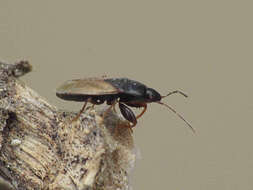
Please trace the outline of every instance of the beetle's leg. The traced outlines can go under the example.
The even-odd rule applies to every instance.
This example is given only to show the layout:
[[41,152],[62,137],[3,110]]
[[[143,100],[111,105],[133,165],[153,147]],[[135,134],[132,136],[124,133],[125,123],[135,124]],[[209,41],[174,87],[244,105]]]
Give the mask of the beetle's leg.
[[135,115],[131,109],[125,105],[119,102],[119,107],[122,114],[126,120],[130,121],[133,125],[130,127],[132,128],[137,124],[137,120]]
[[115,107],[116,103],[112,105],[113,110],[116,114],[116,108]]
[[143,104],[142,108],[143,106],[143,108],[142,112],[137,116],[136,115],[136,119],[138,119],[144,114],[147,109],[147,104]]
[[[129,125],[120,125],[119,127],[122,127],[129,129],[130,132],[133,133],[133,131],[132,127],[130,123],[127,124]],[[115,135],[116,134],[118,133],[118,127],[117,127],[115,127],[113,131]]]
[[118,101],[116,99],[110,106],[103,114],[102,118],[104,119],[105,117],[112,108],[115,110],[115,106]]
[[91,109],[94,109],[95,105],[94,103],[91,107]]
[[105,73],[103,76],[102,74],[102,79],[104,79],[108,78],[108,77]]
[[86,107],[86,110],[90,110],[94,109],[95,105],[96,104],[92,104],[92,105]]
[[82,108],[78,114],[72,121],[73,122],[77,120],[83,112],[89,100],[87,100],[84,104]]

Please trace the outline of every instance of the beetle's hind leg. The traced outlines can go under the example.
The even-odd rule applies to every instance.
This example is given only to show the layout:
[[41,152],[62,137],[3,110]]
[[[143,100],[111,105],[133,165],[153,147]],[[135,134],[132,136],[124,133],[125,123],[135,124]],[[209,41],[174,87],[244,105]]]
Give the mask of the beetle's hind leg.
[[72,120],[72,122],[76,121],[81,115],[84,111],[87,104],[90,100],[89,98],[87,101],[86,100],[82,108],[79,112],[77,116]]

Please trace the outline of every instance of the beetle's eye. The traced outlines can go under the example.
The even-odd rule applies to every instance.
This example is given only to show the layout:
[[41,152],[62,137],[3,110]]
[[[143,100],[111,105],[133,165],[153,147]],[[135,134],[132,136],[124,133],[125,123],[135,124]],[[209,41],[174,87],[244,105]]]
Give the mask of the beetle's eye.
[[144,97],[146,97],[146,101],[151,102],[160,101],[161,100],[161,96],[158,92],[151,88],[148,88],[146,92],[146,96]]

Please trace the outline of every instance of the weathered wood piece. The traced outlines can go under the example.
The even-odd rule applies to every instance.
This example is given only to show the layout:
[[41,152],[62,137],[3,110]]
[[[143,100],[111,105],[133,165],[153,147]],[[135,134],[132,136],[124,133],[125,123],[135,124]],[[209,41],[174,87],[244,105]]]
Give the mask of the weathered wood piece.
[[8,64],[0,62],[0,177],[14,189],[23,190],[60,190],[64,189],[69,190],[125,190],[129,189],[129,173],[134,164],[135,156],[133,149],[133,141],[132,134],[127,127],[130,124],[116,114],[111,112],[103,119],[103,110],[96,110],[92,108],[87,109],[76,122],[71,122],[77,113],[61,111],[51,105],[34,91],[28,87],[21,81],[18,78],[31,70],[31,65],[25,61],[14,64]]

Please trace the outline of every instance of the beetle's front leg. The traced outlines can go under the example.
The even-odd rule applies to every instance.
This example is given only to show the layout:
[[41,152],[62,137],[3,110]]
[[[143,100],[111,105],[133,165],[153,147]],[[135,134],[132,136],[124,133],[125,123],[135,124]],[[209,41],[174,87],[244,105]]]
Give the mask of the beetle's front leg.
[[142,106],[143,108],[142,112],[137,116],[135,117],[138,119],[146,112],[147,108],[147,104],[143,104]]

